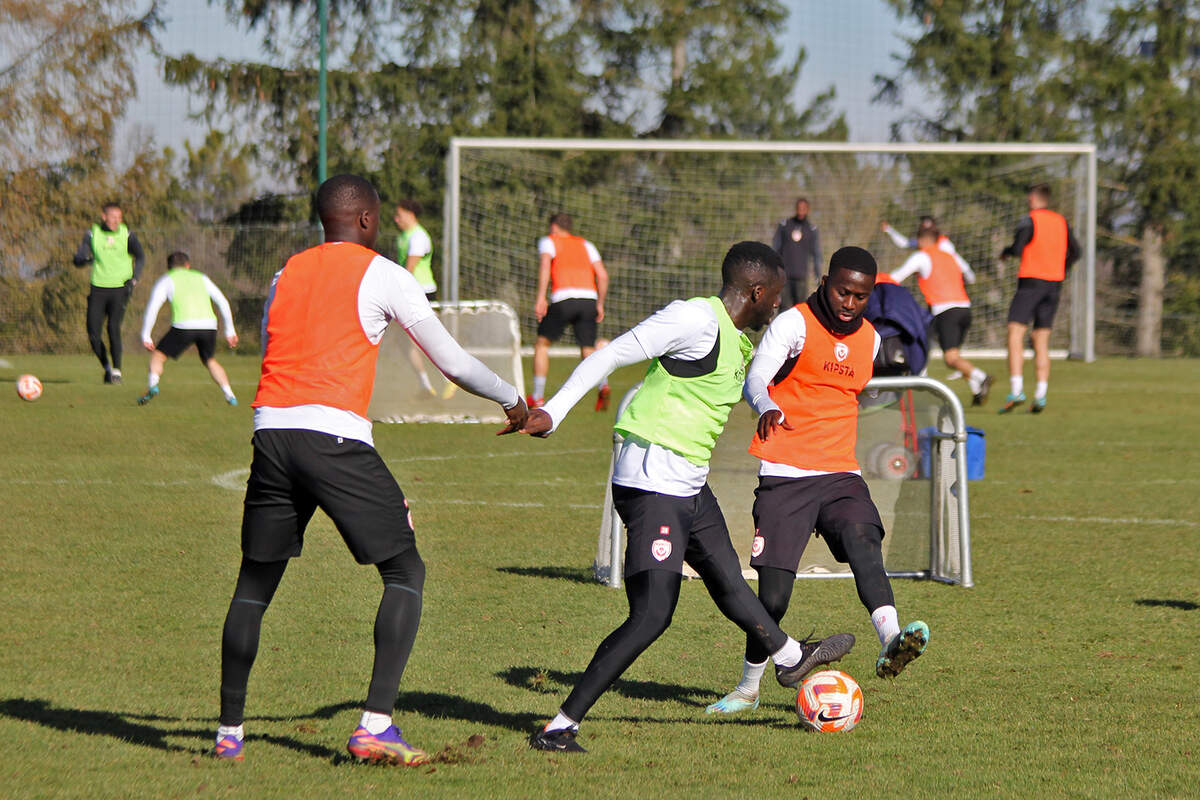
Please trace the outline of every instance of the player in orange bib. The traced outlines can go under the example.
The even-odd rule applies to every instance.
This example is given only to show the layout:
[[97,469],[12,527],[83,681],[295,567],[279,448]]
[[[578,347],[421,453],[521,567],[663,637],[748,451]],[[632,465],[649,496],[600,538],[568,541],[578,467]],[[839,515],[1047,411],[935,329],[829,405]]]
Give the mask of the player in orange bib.
[[899,284],[914,273],[918,275],[918,285],[934,317],[933,326],[937,334],[946,365],[965,376],[973,396],[973,405],[981,405],[986,401],[992,381],[991,377],[960,355],[960,348],[971,323],[970,301],[964,283],[974,283],[975,276],[969,265],[955,252],[948,251],[939,246],[940,234],[936,228],[923,228],[917,236],[918,251],[908,258],[902,266],[890,274],[890,278]]
[[[604,319],[604,304],[608,287],[608,274],[597,249],[590,241],[572,234],[572,219],[567,213],[556,213],[549,219],[549,233],[538,241],[539,273],[535,309],[538,325],[533,358],[533,390],[526,400],[530,408],[537,408],[544,404],[546,382],[549,369],[549,346],[562,336],[568,326],[572,326],[582,361],[594,352],[598,325]],[[600,385],[594,410],[601,411],[608,408],[610,390],[606,375]]]
[[[880,677],[895,677],[923,651],[929,638],[929,626],[917,620],[901,629],[882,555],[883,525],[855,459],[858,407],[857,396],[871,378],[881,338],[863,316],[878,270],[872,254],[859,247],[844,247],[835,252],[817,290],[805,301],[780,314],[768,327],[748,372],[743,397],[760,416],[750,452],[761,459],[754,509],[755,532],[750,563],[759,573],[759,599],[775,621],[781,621],[789,605],[799,561],[815,528],[839,562],[850,564],[860,599],[868,611],[882,646],[875,668]],[[758,707],[759,686],[768,658],[759,643],[748,636],[742,678],[733,691],[706,709],[708,713],[729,714]]]
[[1031,339],[1035,356],[1036,384],[1030,412],[1039,413],[1045,410],[1050,370],[1049,344],[1052,326],[1066,272],[1079,256],[1080,247],[1064,217],[1048,208],[1052,191],[1045,183],[1031,187],[1027,199],[1030,211],[1017,225],[1013,242],[1001,252],[1001,258],[1019,257],[1018,286],[1009,310],[1007,347],[1010,376],[1010,391],[999,413],[1008,413],[1025,402],[1023,371],[1025,335],[1032,323]]
[[291,558],[300,556],[307,524],[318,507],[330,517],[357,562],[376,566],[384,587],[374,624],[374,665],[362,716],[346,747],[359,760],[408,765],[425,763],[427,753],[406,743],[391,717],[398,687],[416,635],[421,612],[425,567],[418,553],[409,503],[374,447],[368,414],[380,342],[390,322],[397,322],[447,378],[465,390],[501,404],[512,431],[523,425],[528,412],[517,390],[460,347],[441,324],[413,273],[375,251],[381,202],[373,186],[360,176],[340,175],[325,181],[317,191],[317,209],[325,234],[324,243],[292,256],[273,280],[264,313],[262,371],[254,403],[253,459],[247,484],[241,533],[242,559],[234,595],[225,620],[221,651],[220,721],[214,755],[228,760],[243,760],[243,723],[248,679],[257,653],[262,619]]

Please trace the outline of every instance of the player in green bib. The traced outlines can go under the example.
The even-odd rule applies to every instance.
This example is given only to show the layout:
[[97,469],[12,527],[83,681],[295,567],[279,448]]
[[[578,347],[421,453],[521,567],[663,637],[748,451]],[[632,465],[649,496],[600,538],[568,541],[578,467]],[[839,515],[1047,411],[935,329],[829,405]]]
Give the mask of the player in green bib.
[[[397,203],[394,220],[400,231],[397,241],[397,263],[409,270],[420,285],[428,300],[435,302],[437,288],[432,269],[432,241],[427,231],[420,223],[418,218],[424,209],[417,200],[405,199]],[[426,359],[416,344],[409,344],[409,359],[420,382],[423,394],[435,397],[439,395],[433,387],[426,369]],[[449,399],[458,387],[448,380],[443,388],[442,396]]]
[[533,749],[564,752],[583,752],[576,739],[577,726],[594,703],[668,627],[679,596],[684,562],[700,575],[721,612],[766,648],[775,664],[777,681],[792,687],[817,666],[838,660],[852,649],[854,636],[840,633],[822,640],[796,641],[781,630],[746,583],[721,510],[706,480],[712,449],[740,396],[752,348],[742,329],[760,329],[774,316],[785,280],[781,259],[772,248],[757,242],[742,242],[731,247],[722,264],[722,287],[720,295],[673,302],[582,361],[557,394],[540,409],[532,411],[521,432],[544,436],[554,431],[571,408],[612,370],[650,359],[651,363],[640,389],[614,425],[623,438],[613,467],[612,500],[628,531],[624,570],[630,617],[603,641],[589,665],[553,720],[530,738]]
[[[123,222],[123,211],[116,202],[108,202],[102,209],[101,222],[92,225],[85,235],[73,258],[75,267],[91,267],[90,288],[87,302],[86,321],[89,343],[104,370],[104,383],[120,384],[122,380],[122,353],[121,326],[127,302],[144,266],[145,254],[137,238]],[[109,343],[107,352],[102,338],[106,320]]]
[[[213,380],[221,389],[228,405],[237,406],[237,401],[224,370],[214,357],[218,320],[212,306],[219,308],[224,323],[225,337],[230,347],[236,347],[238,340],[234,327],[229,303],[218,287],[206,276],[192,269],[187,253],[176,251],[168,256],[166,274],[155,283],[145,313],[141,334],[143,346],[151,352],[147,391],[137,402],[143,406],[159,395],[159,384],[167,358],[176,359],[193,344]],[[155,344],[150,336],[160,308],[166,302],[170,302],[172,321],[171,329]]]

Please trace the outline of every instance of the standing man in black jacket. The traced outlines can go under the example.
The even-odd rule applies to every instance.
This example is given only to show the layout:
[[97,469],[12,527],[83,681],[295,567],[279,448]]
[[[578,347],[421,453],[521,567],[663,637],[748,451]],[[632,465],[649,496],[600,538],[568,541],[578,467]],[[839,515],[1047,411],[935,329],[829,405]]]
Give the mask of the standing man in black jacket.
[[[91,267],[90,288],[87,303],[86,321],[89,343],[104,370],[104,383],[120,384],[122,380],[121,368],[122,358],[121,326],[126,305],[144,266],[145,254],[136,236],[123,222],[122,209],[116,202],[109,202],[102,207],[101,222],[93,224],[84,236],[73,258],[75,267]],[[111,365],[102,338],[105,319],[107,324]]]
[[796,200],[796,215],[782,220],[777,227],[773,238],[772,247],[781,257],[784,263],[786,275],[786,283],[781,296],[781,309],[785,310],[804,300],[809,294],[808,275],[813,275],[814,284],[820,282],[822,257],[818,230],[808,219],[810,204],[804,196]]

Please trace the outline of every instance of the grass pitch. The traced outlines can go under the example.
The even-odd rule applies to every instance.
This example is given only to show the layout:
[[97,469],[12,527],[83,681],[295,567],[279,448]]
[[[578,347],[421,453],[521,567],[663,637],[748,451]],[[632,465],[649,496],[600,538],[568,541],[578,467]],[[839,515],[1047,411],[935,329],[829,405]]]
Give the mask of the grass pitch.
[[[874,678],[875,636],[848,580],[799,582],[785,628],[796,633],[852,631],[859,647],[838,666],[858,678],[865,692],[864,721],[849,735],[809,735],[796,724],[790,694],[770,684],[759,711],[727,720],[706,719],[702,709],[737,681],[743,640],[696,582],[685,583],[673,626],[595,707],[582,728],[586,757],[555,756],[527,750],[527,735],[555,711],[602,638],[625,617],[625,596],[589,580],[608,461],[611,418],[580,404],[561,432],[546,441],[492,436],[492,426],[377,425],[376,445],[410,498],[428,574],[422,625],[396,705],[396,720],[412,742],[437,754],[432,764],[412,769],[362,767],[344,759],[344,743],[356,723],[371,665],[371,625],[381,589],[374,569],[356,566],[327,519],[318,514],[267,615],[247,708],[247,762],[229,765],[208,759],[217,710],[220,629],[237,571],[241,496],[250,458],[251,400],[259,362],[250,356],[223,358],[243,405],[231,410],[193,359],[169,365],[160,398],[139,408],[140,368],[130,357],[125,387],[103,386],[91,357],[9,357],[0,381],[35,372],[46,385],[42,400],[24,404],[11,389],[0,394],[1,569],[0,616],[0,797],[328,797],[368,791],[429,797],[671,796],[716,797],[1193,797],[1200,772],[1197,664],[1200,606],[1197,444],[1200,440],[1200,370],[1195,362],[1112,361],[1055,364],[1049,410],[1039,416],[970,409],[967,422],[987,430],[988,476],[972,487],[974,589],[897,579],[894,584],[902,619],[924,618],[933,630],[929,650],[893,683]],[[616,397],[641,375],[631,368],[615,376]],[[555,362],[552,388],[572,364]]]

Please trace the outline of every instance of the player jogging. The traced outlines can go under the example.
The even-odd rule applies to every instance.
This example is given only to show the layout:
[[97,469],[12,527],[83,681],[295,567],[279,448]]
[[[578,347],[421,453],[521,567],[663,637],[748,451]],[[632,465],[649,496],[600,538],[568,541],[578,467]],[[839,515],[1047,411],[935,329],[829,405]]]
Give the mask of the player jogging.
[[975,276],[969,265],[958,254],[939,247],[939,233],[936,228],[926,228],[917,235],[919,250],[909,257],[902,266],[889,275],[898,284],[914,273],[918,275],[918,285],[934,317],[933,323],[946,365],[966,377],[973,397],[972,404],[978,406],[986,402],[993,378],[960,355],[960,348],[971,323],[970,301],[964,283],[975,283]]
[[745,369],[752,347],[742,328],[761,329],[775,313],[784,279],[781,260],[773,249],[755,241],[735,244],[723,260],[721,295],[673,302],[583,361],[544,409],[533,411],[521,433],[552,433],[577,401],[611,369],[653,359],[639,390],[614,427],[624,438],[612,473],[613,502],[628,531],[624,570],[630,616],[603,641],[555,718],[531,737],[530,746],[539,750],[585,752],[575,739],[578,726],[594,703],[669,626],[679,596],[684,562],[697,571],[721,612],[739,626],[774,661],[777,681],[792,687],[817,666],[841,659],[853,647],[854,636],[840,633],[820,641],[799,642],[780,630],[746,584],[721,510],[706,480],[711,450],[740,396]]
[[[430,302],[436,299],[437,286],[432,271],[432,241],[427,231],[420,223],[418,218],[423,209],[419,202],[408,198],[397,203],[393,219],[400,231],[397,241],[397,262],[413,274]],[[425,368],[425,359],[414,342],[409,348],[409,359],[423,390],[433,397],[436,393]],[[457,387],[452,383],[447,383],[444,390],[446,397],[451,396]]]
[[390,718],[398,687],[417,632],[425,572],[404,495],[373,446],[371,424],[367,418],[379,345],[389,321],[396,320],[448,378],[468,391],[503,405],[511,431],[524,424],[527,408],[515,389],[457,345],[433,312],[419,284],[407,270],[373,251],[378,232],[380,201],[373,186],[360,176],[340,175],[323,182],[317,193],[317,208],[325,233],[325,242],[291,257],[273,281],[264,314],[264,354],[254,413],[253,459],[245,498],[241,538],[242,562],[222,637],[221,710],[215,753],[219,758],[242,760],[244,707],[249,674],[257,652],[262,619],[291,557],[300,556],[305,528],[318,506],[331,518],[358,563],[376,565],[384,587],[374,626],[375,658],[363,715],[346,748],[359,760],[409,765],[424,763],[427,753],[408,744]]
[[1044,183],[1031,187],[1027,197],[1030,213],[1019,221],[1011,244],[1001,252],[1001,258],[1019,257],[1018,286],[1009,309],[1007,347],[1010,378],[1010,391],[999,413],[1008,413],[1026,401],[1023,385],[1024,341],[1026,332],[1032,322],[1031,337],[1035,356],[1036,386],[1030,412],[1039,413],[1045,409],[1050,369],[1049,344],[1052,326],[1066,272],[1079,256],[1080,247],[1064,217],[1048,208],[1051,197],[1050,187]]
[[[123,211],[117,203],[109,202],[102,207],[101,223],[93,224],[82,240],[73,258],[74,265],[79,268],[90,266],[90,288],[87,300],[86,326],[89,343],[104,370],[104,383],[119,385],[122,381],[122,352],[121,326],[126,306],[144,266],[145,254],[139,241],[123,222]],[[109,345],[107,352],[103,340],[103,332],[106,320]]]
[[[539,263],[538,285],[535,303],[535,313],[538,323],[533,362],[533,392],[527,399],[530,408],[540,407],[544,402],[546,380],[549,369],[549,346],[560,338],[568,325],[572,326],[582,360],[594,352],[598,323],[604,319],[604,306],[608,285],[608,273],[595,246],[590,241],[571,234],[572,220],[567,213],[556,213],[549,219],[549,233],[538,241]],[[601,381],[595,408],[598,412],[607,409],[610,391],[606,374]]]
[[[762,460],[754,508],[755,533],[750,564],[759,571],[759,599],[775,621],[781,621],[789,605],[799,561],[814,529],[825,539],[835,559],[851,566],[860,599],[870,614],[882,646],[875,668],[879,677],[893,677],[923,651],[930,634],[924,622],[913,622],[901,630],[881,552],[883,525],[855,459],[857,396],[870,379],[880,339],[873,326],[862,317],[878,271],[873,256],[861,247],[843,247],[833,254],[825,277],[809,299],[781,313],[767,329],[747,376],[745,398],[760,417],[750,451]],[[706,709],[707,713],[731,713],[758,708],[760,680],[769,654],[754,637],[748,637],[742,680],[732,692]]]
[[[154,284],[145,312],[141,335],[144,347],[151,352],[147,391],[137,402],[143,406],[159,394],[159,384],[167,358],[176,359],[188,348],[194,344],[203,363],[231,406],[238,404],[224,369],[215,359],[217,319],[213,309],[214,303],[220,311],[224,325],[225,337],[230,347],[236,347],[238,341],[228,301],[218,287],[206,276],[192,269],[187,252],[175,251],[167,257],[167,273]],[[172,326],[156,345],[151,338],[152,329],[161,307],[166,301],[171,303]]]

